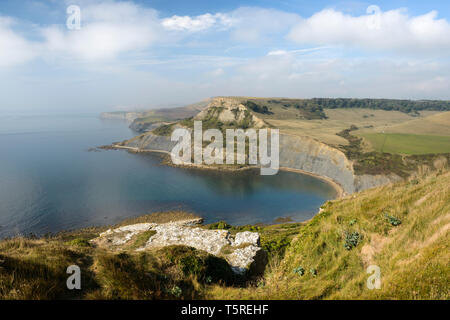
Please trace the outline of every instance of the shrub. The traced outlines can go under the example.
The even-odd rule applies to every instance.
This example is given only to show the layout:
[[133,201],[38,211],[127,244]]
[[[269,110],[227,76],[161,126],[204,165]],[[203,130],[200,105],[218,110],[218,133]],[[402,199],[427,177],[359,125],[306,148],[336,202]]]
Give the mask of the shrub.
[[293,270],[294,273],[300,275],[298,276],[303,276],[305,272],[304,268],[301,266],[299,266]]
[[396,217],[388,215],[389,214],[385,214],[385,216],[389,223],[393,226],[397,226],[401,224],[401,220]]
[[179,298],[181,297],[182,293],[182,289],[180,287],[176,286],[175,286],[171,288],[170,293],[171,294],[176,297]]
[[354,232],[348,233],[350,232],[345,232],[345,241],[344,246],[347,250],[351,250],[352,248],[357,246],[360,241],[362,237],[361,236],[358,232]]
[[208,229],[212,230],[221,229],[230,229],[233,227],[226,222],[224,221],[220,221],[209,225],[208,228]]
[[276,253],[280,255],[283,255],[287,247],[290,245],[291,239],[285,238],[281,238],[273,240],[264,243],[263,246],[262,246],[264,250],[271,254],[275,254]]
[[71,246],[89,247],[91,246],[90,242],[88,240],[80,238],[78,238],[67,242],[65,243]]

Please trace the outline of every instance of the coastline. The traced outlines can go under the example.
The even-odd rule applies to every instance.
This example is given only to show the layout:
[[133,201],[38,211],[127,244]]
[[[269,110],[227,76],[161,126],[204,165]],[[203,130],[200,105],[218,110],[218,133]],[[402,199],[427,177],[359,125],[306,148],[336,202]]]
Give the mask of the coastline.
[[[325,182],[329,184],[336,192],[336,198],[333,200],[339,199],[345,196],[346,194],[343,188],[339,183],[328,177],[305,171],[304,170],[286,167],[280,167],[279,170],[290,172],[298,173],[311,176],[320,179]],[[167,162],[163,162],[163,164],[175,167],[186,168],[193,168],[205,170],[228,171],[239,171],[248,170],[252,169],[259,168],[258,166],[248,166],[237,168],[225,166],[219,167],[212,166],[201,164],[193,164],[175,165]],[[142,149],[134,147],[129,147],[113,144],[109,146],[98,147],[105,149],[121,149],[126,150],[133,153],[160,153],[170,155],[170,152],[162,150],[148,149]]]

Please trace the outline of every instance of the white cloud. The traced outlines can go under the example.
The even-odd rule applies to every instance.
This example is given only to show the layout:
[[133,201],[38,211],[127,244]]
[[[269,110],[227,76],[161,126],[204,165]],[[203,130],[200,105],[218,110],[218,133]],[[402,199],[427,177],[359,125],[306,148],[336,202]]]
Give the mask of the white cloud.
[[268,52],[267,55],[270,56],[284,55],[293,54],[304,54],[309,53],[320,50],[324,49],[328,49],[330,47],[315,47],[313,48],[309,48],[293,50],[273,50]]
[[[70,31],[63,27],[65,20],[56,26],[44,27],[16,24],[9,18],[0,18],[0,67],[18,65],[37,57],[46,58],[45,64],[36,63],[32,68],[12,68],[0,73],[0,96],[7,102],[2,105],[59,106],[70,100],[74,109],[124,105],[145,107],[152,103],[182,103],[216,95],[282,96],[295,97],[338,97],[432,98],[449,99],[450,76],[449,43],[449,22],[438,18],[435,12],[410,18],[405,11],[395,10],[381,13],[379,27],[373,24],[373,16],[354,17],[334,10],[322,10],[306,20],[295,14],[270,9],[242,8],[229,12],[188,17],[159,18],[155,10],[128,2],[85,0],[82,6],[82,28],[78,31]],[[382,54],[373,55],[345,50],[357,47],[380,50]],[[416,53],[420,50],[423,55],[407,56],[403,51]],[[19,29],[32,36],[32,41],[23,36]],[[300,49],[292,50],[293,44],[289,39],[298,43]],[[43,38],[36,36],[35,30],[42,32]],[[442,53],[445,57],[437,57],[434,53]],[[227,52],[225,48],[236,48]]]
[[96,60],[109,59],[113,58],[122,53],[133,51],[142,50],[146,48],[156,41],[159,37],[160,29],[159,21],[155,10],[140,7],[130,2],[108,2],[97,4],[84,6],[81,8],[82,20],[81,30],[70,30],[57,26],[53,26],[43,29],[42,33],[45,39],[45,45],[48,51],[55,54],[77,59]]
[[179,16],[175,15],[169,18],[163,19],[161,23],[166,29],[174,31],[196,32],[208,30],[226,30],[230,31],[232,39],[239,42],[257,42],[262,41],[271,36],[278,35],[282,38],[287,31],[296,23],[301,19],[298,15],[273,9],[266,9],[254,7],[242,7],[230,12],[213,14],[209,13],[193,17],[189,16]]
[[214,14],[207,13],[196,17],[184,16],[179,16],[175,15],[169,18],[163,19],[161,23],[167,30],[181,31],[196,32],[205,30],[209,29],[213,27],[226,28],[230,27],[233,23],[232,18],[228,15],[220,13]]
[[233,11],[230,15],[234,22],[231,36],[234,40],[242,42],[260,43],[273,37],[278,38],[277,40],[283,39],[284,35],[288,32],[290,28],[300,21],[300,17],[296,14],[281,11],[273,9],[267,9],[251,7],[243,7]]
[[355,17],[332,9],[327,9],[317,13],[310,17],[299,22],[291,31],[288,38],[300,44],[333,45],[354,46],[362,48],[385,50],[396,50],[414,52],[434,52],[441,49],[450,50],[450,23],[444,19],[437,19],[437,11],[414,17],[410,17],[405,10],[400,9]]
[[9,67],[17,65],[28,61],[32,59],[37,53],[37,47],[32,44],[13,30],[12,27],[15,22],[13,19],[6,17],[0,17],[0,67]]

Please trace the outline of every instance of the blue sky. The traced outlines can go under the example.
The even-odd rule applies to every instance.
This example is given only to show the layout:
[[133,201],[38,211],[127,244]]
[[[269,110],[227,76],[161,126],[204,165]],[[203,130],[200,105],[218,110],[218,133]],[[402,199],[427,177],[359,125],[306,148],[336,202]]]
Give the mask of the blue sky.
[[[272,96],[285,97],[358,97],[427,99],[450,99],[450,2],[446,1],[290,1],[185,1],[51,0],[1,0],[0,5],[0,112],[71,112],[75,111],[96,112],[109,110],[150,108],[183,105],[216,95]],[[66,10],[69,5],[77,5],[81,12],[81,29],[69,30],[66,25],[67,15]]]

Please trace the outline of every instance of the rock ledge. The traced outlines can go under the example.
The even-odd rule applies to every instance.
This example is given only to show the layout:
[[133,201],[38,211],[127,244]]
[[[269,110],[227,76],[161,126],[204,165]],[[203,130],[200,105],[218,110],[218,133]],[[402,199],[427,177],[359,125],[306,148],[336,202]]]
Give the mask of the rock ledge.
[[140,251],[172,245],[182,245],[192,247],[226,259],[235,273],[242,275],[254,275],[261,274],[264,270],[267,260],[267,254],[261,247],[259,233],[246,231],[237,233],[234,237],[228,230],[206,230],[197,226],[202,223],[202,219],[192,219],[161,224],[151,223],[142,223],[124,226],[117,228],[108,230],[100,234],[98,238],[92,240],[92,242],[99,246],[108,246],[116,250],[122,250],[128,245],[132,243],[133,238],[144,232],[151,231],[155,232],[144,244],[135,250]]

